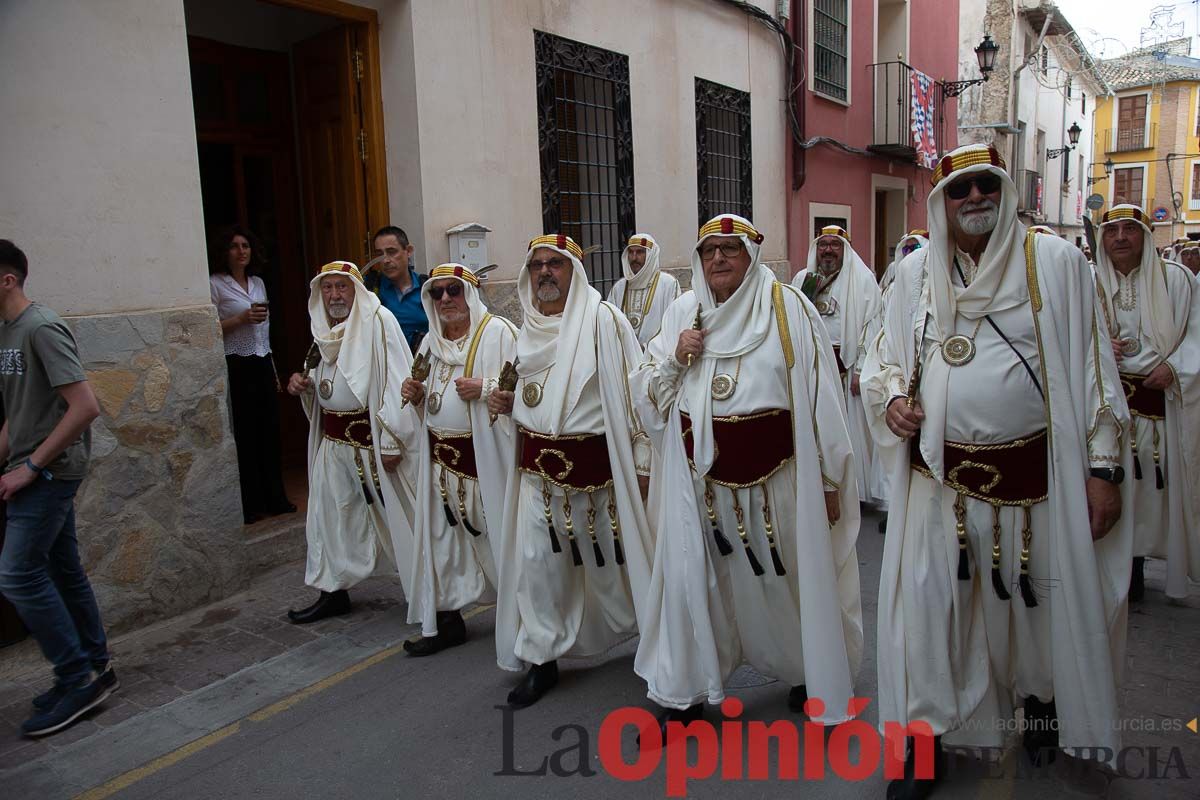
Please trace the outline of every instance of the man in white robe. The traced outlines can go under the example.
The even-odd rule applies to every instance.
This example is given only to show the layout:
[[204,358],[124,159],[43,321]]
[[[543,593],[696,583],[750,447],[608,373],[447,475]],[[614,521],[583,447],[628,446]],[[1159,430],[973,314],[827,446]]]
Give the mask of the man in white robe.
[[437,266],[422,287],[422,301],[430,327],[416,358],[429,361],[424,383],[413,376],[403,381],[402,396],[417,408],[423,419],[419,451],[412,590],[408,608],[408,622],[422,624],[423,639],[405,642],[404,649],[411,656],[427,656],[466,641],[466,627],[460,610],[470,604],[495,600],[499,536],[490,520],[502,520],[508,478],[513,466],[515,444],[511,419],[504,418],[491,425],[485,399],[496,387],[504,365],[515,360],[516,327],[506,319],[489,314],[479,294],[480,278],[469,268],[456,263]]
[[658,454],[650,512],[659,533],[635,669],[647,682],[649,698],[666,709],[662,723],[700,719],[704,703],[721,704],[726,681],[743,662],[791,686],[788,706],[799,713],[810,695],[825,705],[813,718],[827,725],[845,721],[863,643],[856,540],[860,520],[853,460],[833,352],[813,306],[794,288],[778,282],[760,259],[761,235],[742,217],[722,214],[702,227],[692,259],[693,290],[673,303],[631,382],[635,404]]
[[402,408],[400,388],[411,366],[411,354],[395,319],[364,286],[357,266],[340,260],[324,266],[310,284],[309,313],[314,344],[304,372],[291,375],[287,391],[301,399],[310,422],[308,453],[309,493],[306,527],[308,545],[305,582],[321,593],[312,606],[287,614],[293,623],[304,624],[350,611],[348,589],[373,574],[399,575],[406,595],[410,594],[411,549],[418,420],[414,410]]
[[906,441],[893,460],[891,506],[880,581],[878,632],[880,724],[925,721],[934,732],[934,779],[916,779],[911,746],[903,778],[889,784],[888,798],[925,798],[941,776],[941,736],[955,745],[1001,747],[1019,701],[1025,699],[1025,749],[1035,761],[1050,760],[1056,746],[1087,758],[1091,748],[1120,750],[1116,682],[1122,665],[1131,528],[1114,524],[1120,514],[1121,432],[1128,416],[1110,349],[1105,346],[1091,274],[1079,251],[1057,237],[1030,235],[1016,218],[1016,190],[995,148],[971,144],[939,160],[928,200],[930,244],[900,263],[885,324],[869,351],[862,386],[877,441]]
[[845,413],[854,452],[859,498],[867,502],[878,502],[884,499],[870,496],[870,477],[874,446],[868,429],[863,405],[860,399],[860,378],[866,341],[873,339],[878,327],[882,310],[882,296],[875,274],[851,247],[849,233],[839,226],[826,226],[811,244],[806,268],[793,277],[792,285],[804,292],[816,307],[832,343],[844,395]]
[[1186,267],[1194,277],[1200,277],[1200,241],[1191,241],[1187,244],[1182,246],[1179,253],[1179,263]]
[[648,233],[635,233],[629,240],[622,254],[623,278],[617,281],[612,288],[607,301],[620,308],[636,332],[639,344],[643,347],[658,333],[664,312],[680,294],[679,282],[671,275],[661,270],[659,245]]
[[[875,442],[872,437],[873,457],[871,462],[869,495],[874,498],[877,504],[886,511],[891,494],[889,472],[895,457],[892,449],[903,445]],[[901,261],[917,249],[928,246],[928,231],[923,229],[914,229],[897,243],[894,260],[890,263],[879,283],[882,295],[879,322],[872,328],[877,332],[882,325],[891,298],[896,268]],[[886,532],[887,517],[886,512],[878,523],[877,531],[882,535]],[[870,344],[870,339],[864,338],[865,344]]]
[[1095,269],[1096,284],[1132,418],[1129,445],[1133,452],[1134,475],[1122,487],[1124,514],[1134,522],[1133,567],[1129,594],[1131,602],[1143,599],[1143,568],[1145,556],[1167,560],[1166,595],[1180,600],[1188,594],[1188,579],[1200,581],[1200,334],[1200,288],[1185,267],[1159,258],[1151,244],[1152,221],[1139,206],[1119,205],[1105,212],[1100,227],[1100,251]]
[[524,679],[508,696],[509,705],[519,709],[535,702],[557,683],[559,657],[597,657],[638,630],[638,604],[646,592],[654,542],[640,495],[640,480],[649,473],[650,447],[632,411],[626,376],[640,362],[641,352],[634,331],[620,311],[589,285],[579,246],[566,235],[546,235],[531,241],[517,288],[524,316],[517,342],[517,384],[515,392],[497,388],[487,399],[490,412],[511,415],[517,427],[517,468],[510,476],[501,531],[496,631],[499,667],[514,672],[531,665]]

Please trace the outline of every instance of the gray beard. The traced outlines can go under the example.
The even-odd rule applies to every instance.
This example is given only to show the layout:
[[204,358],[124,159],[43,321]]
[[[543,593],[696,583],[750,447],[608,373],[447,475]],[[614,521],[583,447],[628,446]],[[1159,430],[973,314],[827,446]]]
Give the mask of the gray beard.
[[998,221],[998,211],[994,205],[985,212],[985,214],[968,216],[963,212],[968,210],[973,211],[978,210],[979,206],[972,209],[961,208],[957,215],[958,224],[964,233],[968,235],[977,236],[991,232],[995,227]]
[[340,321],[344,320],[349,316],[350,310],[348,306],[344,304],[332,304],[327,308],[327,312],[331,318]]
[[536,294],[537,299],[541,302],[555,302],[559,300],[561,296],[561,291],[555,284],[543,284],[538,287]]

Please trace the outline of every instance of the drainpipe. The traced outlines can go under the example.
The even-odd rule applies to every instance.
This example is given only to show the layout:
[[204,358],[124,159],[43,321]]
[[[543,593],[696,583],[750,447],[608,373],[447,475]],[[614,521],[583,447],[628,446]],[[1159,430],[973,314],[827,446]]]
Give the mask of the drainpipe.
[[[806,66],[797,58],[793,65],[792,81],[796,88],[796,96],[788,99],[795,103],[798,130],[796,135],[790,137],[792,144],[792,189],[797,192],[804,186],[806,179],[806,149],[800,144],[807,140],[806,123],[806,107],[807,91],[805,79]],[[797,0],[797,10],[791,18],[791,36],[801,58],[807,58],[808,48],[805,39],[805,10],[802,4]]]

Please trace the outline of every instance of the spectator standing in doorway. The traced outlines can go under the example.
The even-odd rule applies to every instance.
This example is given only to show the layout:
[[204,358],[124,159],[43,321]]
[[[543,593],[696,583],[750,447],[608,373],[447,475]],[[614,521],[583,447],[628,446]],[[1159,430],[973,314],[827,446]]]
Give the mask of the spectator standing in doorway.
[[10,241],[0,239],[0,395],[8,418],[0,430],[0,460],[6,464],[0,483],[0,498],[7,502],[6,536],[0,558],[0,590],[13,604],[55,671],[55,685],[33,700],[35,712],[20,726],[25,736],[42,736],[64,730],[105,700],[118,686],[96,600],[79,558],[73,499],[86,472],[90,454],[90,424],[99,414],[99,405],[84,373],[72,333],[55,312],[26,298],[23,288],[28,271],[27,257]]
[[266,262],[264,250],[251,232],[239,226],[233,226],[218,232],[210,248],[210,292],[220,320],[228,370],[231,414],[237,451],[244,519],[248,525],[263,517],[293,512],[297,509],[286,497],[282,476],[278,405],[276,395],[280,388],[272,357],[269,336],[268,301],[264,283],[256,274],[258,266]]
[[412,265],[413,248],[404,230],[395,226],[385,226],[376,233],[374,239],[374,256],[383,258],[379,266],[383,276],[367,286],[376,292],[382,305],[396,317],[411,351],[415,353],[428,330],[428,320],[421,301],[421,288],[427,276],[419,275]]

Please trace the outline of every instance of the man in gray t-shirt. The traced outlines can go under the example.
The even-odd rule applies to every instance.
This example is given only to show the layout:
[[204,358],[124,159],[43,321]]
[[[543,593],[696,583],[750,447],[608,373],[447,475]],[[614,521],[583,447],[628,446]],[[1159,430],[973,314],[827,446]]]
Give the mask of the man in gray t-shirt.
[[73,500],[86,470],[90,452],[90,424],[99,414],[99,406],[84,373],[73,336],[61,318],[51,310],[29,300],[22,290],[29,267],[24,253],[10,241],[0,239],[0,399],[8,417],[0,431],[0,462],[6,465],[0,480],[0,498],[8,503],[4,545],[0,555],[0,591],[9,599],[55,669],[55,686],[32,700],[36,712],[20,726],[25,736],[42,736],[65,729],[109,696],[119,686],[109,661],[106,638],[95,597],[79,559]]

